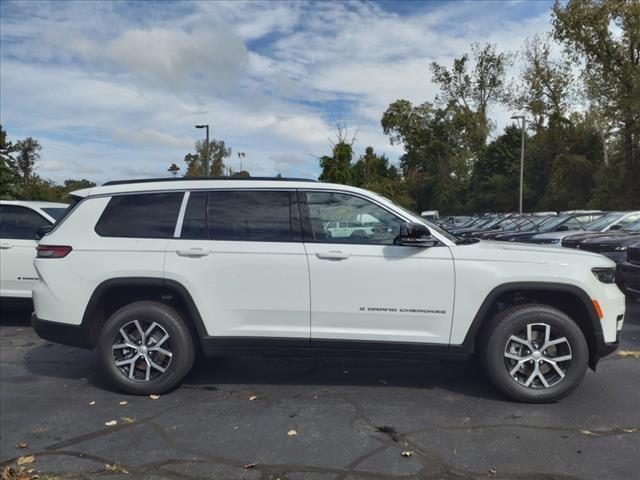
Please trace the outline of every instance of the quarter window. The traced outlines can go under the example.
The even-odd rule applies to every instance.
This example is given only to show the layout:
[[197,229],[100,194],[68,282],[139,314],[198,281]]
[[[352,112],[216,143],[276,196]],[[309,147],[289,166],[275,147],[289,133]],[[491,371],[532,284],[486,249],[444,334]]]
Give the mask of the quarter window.
[[35,240],[36,231],[43,226],[50,225],[50,222],[42,216],[29,208],[9,205],[2,205],[0,208],[0,238],[11,239],[22,239]]
[[309,241],[329,243],[345,243],[391,245],[399,233],[402,220],[378,205],[369,201],[353,195],[333,192],[305,192],[305,196],[311,232],[305,232],[305,241]]
[[170,238],[174,236],[175,227],[184,193],[179,191],[174,193],[157,193],[121,195],[112,197],[97,223],[95,229],[97,234],[104,237],[152,238]]

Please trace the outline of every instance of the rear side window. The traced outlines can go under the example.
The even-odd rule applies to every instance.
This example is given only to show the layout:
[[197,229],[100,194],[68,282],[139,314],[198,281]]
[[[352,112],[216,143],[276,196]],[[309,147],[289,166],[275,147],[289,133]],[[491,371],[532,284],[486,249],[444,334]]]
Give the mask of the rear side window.
[[29,208],[19,206],[3,205],[0,208],[0,238],[9,239],[16,239],[35,240],[35,235],[38,228],[52,224],[42,216]]
[[291,206],[296,194],[288,191],[239,191],[191,192],[182,227],[181,238],[238,241],[293,242]]
[[175,193],[158,193],[122,195],[112,197],[97,223],[95,229],[97,234],[104,237],[154,238],[173,238],[180,207],[184,192]]

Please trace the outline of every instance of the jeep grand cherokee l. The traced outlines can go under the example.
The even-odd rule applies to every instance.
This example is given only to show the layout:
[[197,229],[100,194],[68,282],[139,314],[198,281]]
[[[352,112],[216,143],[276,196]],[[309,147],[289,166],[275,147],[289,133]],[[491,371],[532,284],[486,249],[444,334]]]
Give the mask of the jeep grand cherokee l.
[[[615,350],[625,311],[624,297],[615,283],[615,263],[599,255],[580,251],[457,238],[377,194],[349,186],[294,180],[183,179],[158,181],[117,182],[76,192],[80,199],[63,221],[41,239],[35,264],[40,278],[33,290],[35,309],[31,324],[43,339],[96,350],[104,373],[119,390],[134,394],[162,393],[180,384],[191,368],[197,348],[209,356],[239,352],[373,352],[377,355],[437,355],[462,359],[477,352],[490,380],[505,394],[520,401],[545,402],[561,398],[579,386],[588,365],[594,368],[601,357]],[[349,236],[334,237],[326,227],[333,222],[354,222],[367,217],[368,228],[354,229]]]

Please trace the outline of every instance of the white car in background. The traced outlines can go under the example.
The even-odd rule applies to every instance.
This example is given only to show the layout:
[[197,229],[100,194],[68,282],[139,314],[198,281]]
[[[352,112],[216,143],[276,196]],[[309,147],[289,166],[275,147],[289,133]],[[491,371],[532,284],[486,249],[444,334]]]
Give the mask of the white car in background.
[[39,228],[52,225],[62,216],[69,205],[62,203],[31,201],[0,201],[0,298],[31,298],[31,290],[38,277],[33,265],[33,261],[36,255],[36,233]]
[[588,232],[599,232],[614,231],[623,229],[627,226],[640,220],[640,211],[631,211],[629,212],[611,212],[606,214],[589,224],[582,230],[573,230],[557,231],[535,235],[528,241],[531,243],[543,244],[561,247],[561,242],[566,236]]

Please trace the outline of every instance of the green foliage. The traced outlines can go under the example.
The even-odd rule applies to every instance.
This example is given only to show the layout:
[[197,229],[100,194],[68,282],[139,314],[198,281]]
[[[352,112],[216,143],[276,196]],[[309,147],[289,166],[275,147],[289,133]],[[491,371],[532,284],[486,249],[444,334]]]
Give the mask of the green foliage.
[[351,184],[351,162],[353,155],[352,145],[343,139],[340,139],[333,147],[332,152],[332,156],[324,156],[320,158],[320,165],[322,172],[319,179],[324,182],[332,183]]
[[229,157],[232,152],[231,148],[226,146],[224,140],[211,139],[208,145],[206,141],[198,140],[195,144],[196,154],[189,153],[185,156],[184,160],[187,165],[186,177],[211,176],[220,176],[224,175],[225,169],[224,159]]
[[595,169],[593,163],[583,156],[574,154],[558,154],[554,160],[547,190],[546,196],[541,206],[561,210],[571,210],[584,208],[589,198],[591,190],[594,184],[594,177]]

